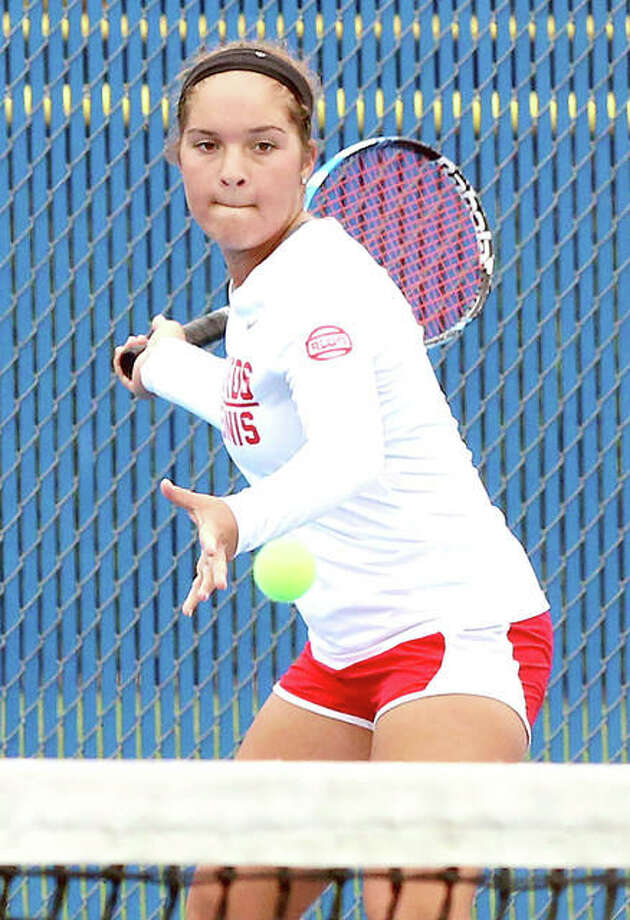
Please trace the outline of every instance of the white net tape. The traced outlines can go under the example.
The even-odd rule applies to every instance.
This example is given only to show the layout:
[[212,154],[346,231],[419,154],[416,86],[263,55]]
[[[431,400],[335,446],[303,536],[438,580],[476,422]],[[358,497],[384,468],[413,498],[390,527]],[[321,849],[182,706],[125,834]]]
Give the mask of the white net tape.
[[537,764],[464,764],[118,761],[79,761],[13,760],[0,763],[0,863],[189,864],[201,861],[220,864],[319,867],[440,866],[461,865],[546,868],[570,866],[630,867],[630,773],[625,766]]

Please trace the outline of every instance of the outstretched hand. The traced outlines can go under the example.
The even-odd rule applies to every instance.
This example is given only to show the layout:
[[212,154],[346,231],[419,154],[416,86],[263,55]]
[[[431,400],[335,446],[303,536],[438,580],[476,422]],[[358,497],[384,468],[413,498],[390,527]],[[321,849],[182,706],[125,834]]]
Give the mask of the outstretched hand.
[[235,556],[238,540],[238,527],[235,517],[227,504],[222,500],[209,495],[199,493],[174,485],[169,479],[163,479],[160,486],[163,495],[175,505],[186,510],[198,529],[201,552],[197,565],[197,574],[183,605],[183,613],[189,617],[194,613],[199,603],[207,600],[214,589],[227,589],[227,563]]

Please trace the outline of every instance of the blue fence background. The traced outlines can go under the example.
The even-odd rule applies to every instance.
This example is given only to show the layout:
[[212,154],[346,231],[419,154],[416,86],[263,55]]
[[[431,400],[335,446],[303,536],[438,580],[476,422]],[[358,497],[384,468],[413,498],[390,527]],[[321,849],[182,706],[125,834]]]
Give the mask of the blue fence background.
[[498,271],[494,290],[480,319],[431,357],[492,495],[527,548],[551,600],[556,633],[556,657],[550,696],[534,733],[533,758],[628,762],[630,615],[627,592],[630,439],[629,190],[628,16],[625,3],[612,0],[415,0],[225,0],[96,2],[0,0],[0,528],[0,751],[4,757],[229,757],[276,678],[303,644],[304,630],[290,607],[268,603],[252,585],[250,557],[234,562],[230,589],[207,604],[192,621],[178,614],[196,559],[195,535],[185,515],[174,515],[156,490],[160,477],[221,495],[240,484],[215,432],[162,402],[134,403],[111,376],[112,349],[165,309],[182,322],[225,302],[225,270],[220,256],[189,221],[177,170],[163,159],[169,92],[184,62],[200,48],[228,37],[280,37],[307,56],[323,78],[325,90],[316,125],[324,157],[362,137],[396,133],[420,138],[458,162],[480,192],[496,237]]

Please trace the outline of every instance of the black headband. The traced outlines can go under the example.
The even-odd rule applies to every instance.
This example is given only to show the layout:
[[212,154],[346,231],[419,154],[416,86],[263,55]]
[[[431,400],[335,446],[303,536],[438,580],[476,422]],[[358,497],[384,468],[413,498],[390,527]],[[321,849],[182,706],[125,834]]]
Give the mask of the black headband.
[[290,62],[264,49],[235,47],[226,49],[199,63],[190,71],[183,84],[178,103],[178,117],[181,122],[182,106],[188,90],[201,81],[210,76],[218,73],[237,70],[261,73],[270,77],[289,88],[298,101],[312,114],[313,104],[313,95],[307,80]]

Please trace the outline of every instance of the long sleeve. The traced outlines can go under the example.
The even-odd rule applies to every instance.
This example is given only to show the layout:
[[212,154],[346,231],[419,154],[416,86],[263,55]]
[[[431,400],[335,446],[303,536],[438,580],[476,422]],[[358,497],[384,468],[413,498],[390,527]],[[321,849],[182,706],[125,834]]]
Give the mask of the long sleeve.
[[374,371],[369,354],[354,351],[348,355],[328,361],[312,361],[305,357],[298,358],[287,371],[287,378],[306,438],[305,442],[290,459],[270,475],[234,495],[225,497],[238,522],[239,530],[238,552],[250,550],[309,521],[313,521],[351,497],[377,477],[384,463],[384,434]]
[[163,338],[152,347],[140,371],[143,386],[149,391],[189,411],[220,429],[222,408],[222,389],[226,368],[226,361],[178,338]]

